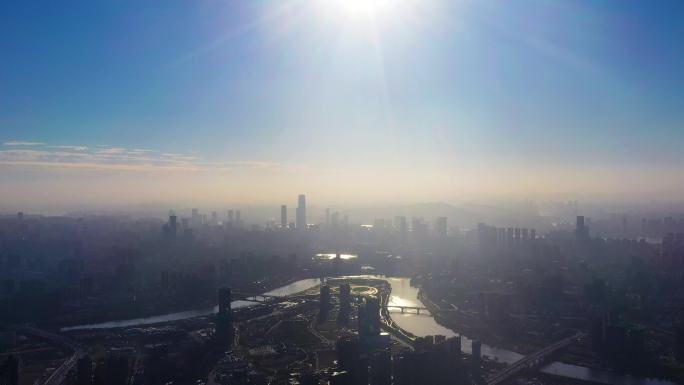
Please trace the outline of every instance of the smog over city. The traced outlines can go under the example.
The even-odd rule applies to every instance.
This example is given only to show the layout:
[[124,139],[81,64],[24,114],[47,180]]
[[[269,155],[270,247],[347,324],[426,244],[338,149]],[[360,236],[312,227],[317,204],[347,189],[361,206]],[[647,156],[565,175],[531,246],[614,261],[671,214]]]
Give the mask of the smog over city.
[[283,0],[51,1],[0,2],[0,385],[671,385],[684,383],[684,5],[675,0]]

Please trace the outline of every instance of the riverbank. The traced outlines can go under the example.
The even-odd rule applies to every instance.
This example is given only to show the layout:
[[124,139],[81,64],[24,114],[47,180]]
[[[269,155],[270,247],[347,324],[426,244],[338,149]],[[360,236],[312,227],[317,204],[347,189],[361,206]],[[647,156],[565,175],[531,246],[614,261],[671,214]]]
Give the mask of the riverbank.
[[[165,323],[190,318],[206,316],[214,313],[217,307],[215,298],[195,301],[194,306],[171,306],[159,308],[152,310],[120,313],[115,316],[111,316],[107,313],[89,317],[80,317],[78,321],[66,322],[58,322],[54,320],[44,326],[50,328],[59,329],[64,331],[88,328],[112,328]],[[280,295],[288,295],[292,293],[280,293],[290,286],[295,285],[300,282],[315,278],[287,277],[273,278],[267,282],[263,282],[239,288],[234,288],[235,291],[251,292],[246,290],[258,290],[253,292],[265,294]],[[241,307],[249,304],[238,300],[233,302],[233,307]]]
[[[576,360],[569,360],[574,363],[565,363],[567,357],[574,357],[567,354],[563,356],[565,362],[552,362],[540,368],[539,373],[548,376],[565,379],[569,379],[573,381],[583,383],[619,385],[626,383],[632,385],[676,385],[672,380],[655,378],[639,377],[629,374],[620,373],[608,368],[589,363],[579,355]],[[459,317],[435,317],[435,321],[442,326],[467,335],[471,338],[476,338],[483,341],[483,354],[485,354],[485,342],[492,343],[489,333],[479,333],[477,328],[465,323],[458,322]],[[525,355],[540,349],[531,345],[525,345],[527,349],[519,349],[520,344],[497,337],[496,348],[489,347],[488,350],[495,350],[499,353],[508,352],[513,359],[509,364],[520,359]],[[419,289],[418,296],[422,303],[433,313],[441,308],[423,290]],[[468,333],[462,333],[465,328]],[[510,361],[504,358],[503,362]]]

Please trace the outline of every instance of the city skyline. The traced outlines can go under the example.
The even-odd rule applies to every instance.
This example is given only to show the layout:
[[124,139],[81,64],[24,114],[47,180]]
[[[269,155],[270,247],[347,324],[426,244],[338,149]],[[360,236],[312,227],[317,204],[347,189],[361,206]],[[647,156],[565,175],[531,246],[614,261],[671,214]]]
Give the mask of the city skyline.
[[684,155],[678,148],[684,140],[684,81],[679,2],[606,1],[599,4],[571,1],[478,2],[429,0],[305,1],[167,3],[142,6],[132,1],[98,4],[79,2],[39,7],[34,3],[5,4],[0,7],[0,34],[14,37],[0,41],[6,56],[0,77],[0,190],[7,208],[86,205],[97,207],[147,203],[175,205],[190,202],[276,205],[302,190],[324,204],[354,204],[448,202],[478,198],[507,199],[541,199],[563,197],[597,199],[680,201],[684,188]]

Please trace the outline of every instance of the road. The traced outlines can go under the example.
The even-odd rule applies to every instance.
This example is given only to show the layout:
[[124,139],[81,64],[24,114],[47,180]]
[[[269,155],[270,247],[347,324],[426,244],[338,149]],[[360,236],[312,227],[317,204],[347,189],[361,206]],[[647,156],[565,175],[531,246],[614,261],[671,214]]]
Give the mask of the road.
[[509,366],[502,371],[496,374],[487,381],[487,385],[497,385],[502,383],[523,370],[539,365],[549,356],[559,350],[573,343],[580,338],[584,337],[586,334],[582,332],[578,332],[571,336],[547,346],[542,349],[523,358]]
[[64,346],[73,352],[71,356],[64,361],[58,368],[53,371],[50,375],[43,383],[43,385],[61,385],[70,371],[74,368],[80,358],[84,356],[85,352],[82,346],[76,342],[64,336],[48,332],[43,330],[28,326],[17,327],[17,331],[36,336],[46,339],[56,344]]

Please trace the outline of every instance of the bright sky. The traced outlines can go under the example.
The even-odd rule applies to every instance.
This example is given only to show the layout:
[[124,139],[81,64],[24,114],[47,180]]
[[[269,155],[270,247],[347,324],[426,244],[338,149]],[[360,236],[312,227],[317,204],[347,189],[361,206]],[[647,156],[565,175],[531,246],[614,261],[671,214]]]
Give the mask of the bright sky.
[[550,193],[601,194],[670,199],[684,192],[684,1],[603,0],[374,0],[34,1],[26,0],[0,3],[0,192],[5,203],[27,203],[228,202],[276,203],[303,191],[319,202],[433,201],[485,195],[532,198]]

